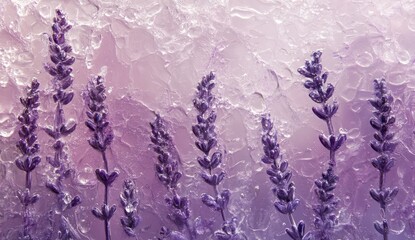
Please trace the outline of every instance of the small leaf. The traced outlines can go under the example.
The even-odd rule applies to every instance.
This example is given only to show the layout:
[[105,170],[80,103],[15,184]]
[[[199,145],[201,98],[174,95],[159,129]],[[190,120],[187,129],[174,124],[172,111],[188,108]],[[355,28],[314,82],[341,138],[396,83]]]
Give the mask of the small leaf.
[[326,120],[328,117],[326,113],[320,108],[314,107],[312,107],[312,110],[315,115],[319,118],[323,120]]
[[320,134],[319,137],[319,139],[321,143],[326,149],[331,150],[331,146],[330,145],[329,140],[324,134]]
[[68,92],[62,100],[61,98],[61,103],[64,105],[66,105],[71,102],[74,96],[74,93],[73,92],[69,92],[69,94]]
[[105,219],[101,211],[101,210],[96,207],[92,209],[92,214],[97,218],[102,220],[106,220]]
[[214,169],[219,166],[219,165],[222,161],[222,153],[220,152],[216,152],[212,155],[210,163],[210,168],[213,169]]

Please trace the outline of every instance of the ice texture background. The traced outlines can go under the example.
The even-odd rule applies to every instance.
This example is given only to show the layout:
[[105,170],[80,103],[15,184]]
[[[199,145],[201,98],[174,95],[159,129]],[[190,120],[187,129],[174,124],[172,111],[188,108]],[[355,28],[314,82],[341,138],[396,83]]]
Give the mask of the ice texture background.
[[[41,84],[40,126],[45,126],[53,121],[54,104],[51,95],[50,77],[43,69],[43,63],[48,61],[48,35],[56,7],[62,9],[74,26],[68,34],[68,41],[73,47],[76,62],[73,66],[75,79],[73,87],[77,94],[72,103],[65,108],[66,117],[75,119],[80,125],[67,141],[76,176],[70,190],[82,196],[83,202],[74,212],[72,220],[84,239],[103,239],[103,223],[92,216],[90,209],[102,200],[103,188],[97,181],[93,170],[103,164],[98,153],[88,146],[89,133],[83,122],[86,118],[81,95],[91,74],[102,73],[106,79],[109,110],[115,138],[108,155],[111,168],[118,168],[122,172],[111,190],[110,203],[118,204],[124,178],[131,177],[139,188],[140,239],[153,239],[162,225],[173,226],[166,217],[168,211],[164,203],[165,189],[156,178],[154,172],[155,155],[149,148],[150,129],[148,124],[157,112],[167,120],[182,161],[181,193],[190,196],[193,217],[202,216],[216,219],[215,228],[220,227],[220,218],[201,203],[199,196],[204,192],[211,193],[211,187],[201,181],[191,129],[197,115],[191,104],[197,82],[212,69],[217,74],[216,102],[219,144],[226,154],[222,167],[229,173],[222,185],[232,191],[229,211],[238,219],[240,230],[250,239],[286,239],[285,230],[289,220],[277,212],[273,206],[274,197],[270,189],[271,185],[264,170],[266,166],[261,162],[260,115],[265,112],[271,113],[278,129],[284,157],[289,160],[301,205],[294,214],[296,219],[305,219],[308,230],[312,228],[313,213],[310,206],[316,202],[313,190],[313,182],[327,166],[328,154],[318,141],[318,134],[326,131],[326,126],[310,110],[314,104],[308,97],[297,70],[315,49],[323,50],[323,65],[336,89],[334,95],[341,106],[333,121],[335,129],[343,128],[348,133],[348,141],[339,151],[337,168],[340,178],[335,194],[340,198],[339,213],[340,228],[335,239],[379,239],[372,222],[380,219],[379,205],[369,197],[369,189],[378,185],[378,173],[368,161],[376,155],[369,146],[373,131],[369,124],[372,108],[366,100],[372,96],[372,82],[374,78],[385,77],[396,99],[393,110],[397,117],[396,132],[399,145],[396,151],[396,166],[387,175],[386,186],[399,185],[400,191],[388,213],[392,229],[391,240],[415,239],[415,176],[414,172],[415,78],[415,1],[409,0],[306,0],[302,1],[252,0],[70,0],[59,1],[39,0],[2,0],[0,9],[0,239],[13,239],[22,222],[20,205],[15,192],[23,186],[24,178],[13,162],[19,154],[15,145],[18,138],[16,117],[23,110],[18,100],[33,77],[38,78]],[[40,218],[39,231],[45,224],[45,214],[56,199],[43,187],[52,170],[43,158],[52,152],[50,138],[40,131],[42,162],[33,175],[33,190],[42,196],[35,208]],[[113,239],[126,239],[119,220],[123,210],[119,207],[111,222]]]

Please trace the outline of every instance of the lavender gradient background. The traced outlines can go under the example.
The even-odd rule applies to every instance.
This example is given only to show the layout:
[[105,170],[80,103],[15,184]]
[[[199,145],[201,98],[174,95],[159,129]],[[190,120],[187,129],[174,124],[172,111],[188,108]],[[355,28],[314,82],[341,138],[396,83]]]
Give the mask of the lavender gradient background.
[[[390,235],[390,240],[415,239],[415,182],[414,165],[415,77],[415,1],[318,0],[296,1],[261,0],[70,0],[60,1],[38,0],[2,0],[0,11],[0,239],[12,239],[21,221],[21,206],[14,192],[23,186],[23,173],[13,164],[18,154],[15,144],[18,138],[16,117],[22,109],[18,99],[33,76],[41,81],[41,126],[52,123],[54,106],[51,96],[50,78],[41,65],[48,60],[47,39],[55,8],[61,7],[75,27],[67,34],[77,60],[74,66],[74,89],[77,94],[70,106],[65,109],[66,115],[81,124],[68,140],[72,162],[77,171],[71,192],[81,194],[84,203],[73,212],[73,218],[84,239],[103,239],[103,223],[93,217],[90,210],[97,202],[101,203],[103,190],[95,178],[94,169],[103,166],[99,154],[89,147],[86,141],[90,134],[83,124],[85,107],[80,96],[90,74],[103,73],[106,79],[110,117],[116,136],[109,153],[110,168],[119,168],[122,174],[111,189],[110,203],[118,203],[123,179],[131,176],[139,187],[140,211],[142,218],[140,239],[152,239],[163,225],[172,226],[166,218],[167,210],[163,201],[166,191],[154,175],[154,154],[149,148],[149,122],[154,119],[153,111],[158,112],[168,120],[183,163],[182,193],[190,195],[193,218],[201,215],[219,220],[218,214],[212,213],[198,200],[202,192],[211,192],[211,188],[200,180],[191,126],[196,115],[191,102],[199,79],[211,70],[217,73],[217,94],[218,130],[220,146],[226,153],[223,167],[229,174],[222,185],[232,190],[230,212],[237,217],[242,231],[251,239],[287,239],[284,230],[289,220],[275,211],[269,182],[260,159],[261,153],[259,115],[270,110],[278,128],[284,156],[289,160],[301,205],[295,214],[297,220],[304,219],[309,230],[312,226],[313,182],[323,170],[328,160],[328,154],[318,141],[318,133],[326,131],[324,123],[311,113],[313,102],[309,100],[297,70],[315,49],[323,50],[323,65],[330,72],[329,79],[336,87],[335,96],[341,107],[334,120],[334,126],[348,131],[348,141],[338,154],[339,185],[335,193],[341,198],[339,220],[342,227],[335,237],[339,239],[379,239],[372,222],[380,218],[379,207],[369,196],[368,191],[377,184],[378,174],[368,161],[376,155],[368,145],[373,133],[369,123],[371,108],[366,100],[372,96],[372,78],[386,77],[395,98],[394,112],[397,117],[396,131],[399,144],[396,153],[396,166],[387,176],[386,185],[399,185],[400,191],[388,214],[395,234]],[[36,212],[43,215],[56,199],[43,187],[51,170],[43,157],[52,152],[50,139],[41,131],[40,136],[42,162],[35,172],[33,190],[41,194],[40,203],[36,205]],[[126,239],[118,219],[123,214],[120,207],[112,220],[113,239]]]

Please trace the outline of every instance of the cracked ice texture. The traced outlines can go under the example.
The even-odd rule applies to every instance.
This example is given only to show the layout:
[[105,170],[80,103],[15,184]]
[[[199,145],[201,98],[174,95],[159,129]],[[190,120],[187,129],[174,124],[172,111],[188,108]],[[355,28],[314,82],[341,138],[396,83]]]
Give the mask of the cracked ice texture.
[[[153,111],[160,112],[172,126],[172,134],[183,163],[183,176],[181,183],[191,197],[192,216],[218,217],[199,202],[199,195],[210,190],[198,177],[197,150],[192,143],[191,126],[196,114],[191,107],[197,81],[211,69],[217,73],[217,130],[220,146],[224,152],[223,168],[229,173],[222,186],[234,192],[228,209],[238,219],[240,228],[249,239],[285,239],[286,218],[275,212],[269,183],[260,160],[260,114],[271,111],[279,132],[284,157],[289,159],[301,204],[294,215],[307,223],[308,229],[312,226],[313,182],[326,167],[328,155],[316,139],[326,126],[311,113],[312,103],[302,85],[302,78],[296,71],[315,49],[322,49],[324,66],[336,88],[335,97],[341,106],[335,118],[335,128],[344,128],[348,134],[348,141],[339,153],[337,169],[340,180],[335,194],[340,198],[339,222],[342,227],[336,236],[342,239],[376,239],[377,235],[371,223],[380,216],[378,205],[371,200],[367,190],[376,185],[377,173],[368,161],[375,156],[368,145],[373,133],[370,127],[371,108],[367,100],[372,97],[372,79],[385,77],[396,100],[393,109],[397,119],[395,130],[397,134],[396,164],[385,182],[398,185],[400,190],[395,202],[388,209],[392,240],[409,239],[415,234],[415,192],[414,157],[415,93],[415,44],[415,1],[351,1],[329,0],[315,1],[239,0],[173,0],[169,1],[143,0],[93,0],[55,1],[3,0],[0,10],[0,180],[0,238],[13,237],[21,220],[21,209],[14,190],[23,184],[21,174],[13,165],[18,153],[14,145],[18,138],[16,118],[21,110],[18,99],[31,79],[35,76],[41,83],[40,127],[53,120],[53,105],[50,78],[41,66],[48,58],[47,39],[55,8],[61,8],[75,26],[67,36],[77,60],[73,66],[75,79],[73,88],[77,95],[65,111],[67,117],[83,123],[85,116],[80,94],[85,88],[89,74],[102,73],[106,79],[108,103],[115,139],[108,153],[121,176],[130,176],[136,183],[140,208],[142,239],[150,239],[157,234],[161,225],[174,226],[165,218],[167,211],[163,201],[166,191],[159,183],[154,174],[153,157],[149,147],[149,131],[147,123],[153,119]],[[83,239],[103,239],[100,222],[93,217],[89,210],[102,196],[101,186],[94,177],[94,168],[100,160],[99,155],[88,146],[88,129],[81,125],[67,141],[77,174],[72,186],[86,201],[72,214]],[[33,174],[33,189],[42,196],[35,209],[41,213],[48,210],[47,201],[54,199],[43,186],[52,169],[43,161]],[[112,232],[114,239],[123,239],[125,235],[120,224],[114,221]],[[39,144],[50,145],[50,139],[39,131]],[[115,182],[113,192],[121,192],[122,180]],[[51,154],[49,147],[42,147],[41,156]],[[118,203],[118,194],[112,194],[109,201]],[[123,211],[117,211],[113,219],[119,219]]]

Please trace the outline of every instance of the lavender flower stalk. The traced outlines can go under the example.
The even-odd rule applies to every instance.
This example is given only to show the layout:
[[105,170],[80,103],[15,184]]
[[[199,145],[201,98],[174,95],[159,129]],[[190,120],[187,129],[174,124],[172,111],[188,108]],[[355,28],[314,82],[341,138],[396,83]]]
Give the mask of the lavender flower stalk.
[[316,217],[314,222],[315,228],[314,237],[323,240],[329,240],[334,227],[337,223],[336,215],[335,211],[339,201],[333,192],[338,181],[338,177],[335,173],[336,160],[335,155],[336,151],[341,147],[346,140],[346,135],[341,133],[336,136],[332,122],[332,117],[337,112],[339,105],[335,100],[331,105],[328,101],[332,96],[334,92],[334,87],[331,83],[326,84],[328,73],[326,72],[322,73],[321,57],[322,53],[318,50],[312,54],[312,61],[307,60],[304,67],[298,69],[298,72],[307,79],[304,83],[305,88],[310,89],[309,97],[321,106],[312,108],[313,113],[319,118],[326,122],[328,129],[328,136],[320,133],[319,139],[322,144],[330,152],[329,165],[327,171],[323,173],[321,178],[315,181],[316,188],[315,192],[318,198],[319,203],[313,207]]
[[227,220],[225,214],[231,193],[228,189],[220,191],[218,187],[225,177],[225,172],[221,170],[217,173],[213,173],[213,170],[217,169],[222,161],[222,154],[219,150],[211,154],[211,150],[215,148],[217,144],[217,138],[215,130],[215,123],[217,115],[213,109],[213,103],[215,98],[211,91],[215,85],[214,80],[215,76],[212,71],[209,74],[203,77],[197,88],[196,96],[193,101],[194,106],[198,112],[197,119],[197,123],[191,128],[196,138],[195,145],[204,155],[197,157],[197,161],[204,171],[201,174],[202,180],[213,187],[214,196],[204,193],[201,196],[202,202],[208,207],[220,213],[223,222],[222,231],[215,232],[215,237],[220,240],[235,239],[239,239],[240,235],[236,231],[236,219]]
[[395,160],[391,155],[394,151],[397,145],[397,143],[393,141],[394,133],[389,132],[395,121],[395,117],[391,113],[391,106],[393,102],[393,98],[391,94],[388,90],[384,79],[376,80],[374,82],[374,86],[375,98],[368,100],[375,109],[373,112],[374,117],[370,118],[370,124],[376,131],[374,135],[375,140],[371,141],[370,145],[374,151],[378,153],[379,156],[371,160],[372,165],[379,171],[379,185],[378,189],[370,189],[370,194],[373,199],[380,204],[381,210],[382,222],[378,221],[374,222],[375,229],[382,235],[384,240],[388,240],[389,226],[386,216],[386,208],[393,200],[398,193],[398,187],[390,188],[385,188],[384,185],[386,174],[394,166]]
[[275,185],[272,190],[277,198],[274,204],[276,210],[283,214],[288,216],[291,224],[291,228],[286,228],[286,231],[290,238],[294,240],[302,240],[305,234],[305,224],[302,220],[297,225],[293,216],[293,214],[300,202],[300,200],[295,197],[295,191],[294,182],[291,181],[292,173],[288,168],[288,162],[280,157],[280,147],[278,143],[277,132],[273,128],[273,123],[270,118],[270,114],[262,115],[261,122],[263,131],[262,136],[262,140],[264,155],[261,160],[264,163],[271,166],[267,170],[270,180]]
[[59,239],[75,239],[80,238],[69,222],[68,218],[64,214],[65,211],[79,205],[81,201],[79,196],[72,197],[67,191],[63,181],[73,173],[73,169],[70,169],[68,156],[63,138],[75,131],[77,125],[72,121],[65,122],[64,111],[63,106],[68,104],[72,101],[74,94],[70,87],[73,81],[71,64],[72,65],[76,59],[68,54],[72,51],[71,46],[66,42],[65,35],[72,27],[67,21],[65,16],[60,10],[56,10],[56,15],[52,29],[53,33],[49,38],[49,49],[51,62],[44,65],[45,70],[53,77],[52,81],[54,93],[53,94],[53,101],[57,104],[54,117],[54,124],[44,129],[47,134],[55,140],[53,147],[55,153],[53,157],[46,157],[47,160],[55,170],[57,177],[54,182],[47,182],[46,187],[56,195],[58,200],[58,215],[60,215]]
[[37,141],[37,121],[39,117],[37,108],[39,107],[39,83],[35,78],[28,88],[26,97],[21,97],[20,102],[25,108],[18,118],[21,125],[19,132],[19,136],[20,138],[16,145],[22,154],[15,162],[16,166],[26,174],[25,179],[25,191],[18,190],[18,196],[20,201],[23,206],[23,239],[33,239],[33,226],[35,223],[30,210],[30,207],[38,201],[40,195],[31,192],[32,180],[31,173],[37,166],[40,162],[41,158],[38,154],[40,147]]
[[94,133],[88,141],[91,147],[96,150],[101,154],[104,165],[104,169],[96,169],[95,171],[97,179],[105,186],[104,202],[100,210],[96,207],[92,209],[93,215],[97,218],[104,221],[105,232],[106,240],[111,240],[110,224],[110,220],[116,210],[116,205],[109,206],[109,188],[114,181],[115,181],[119,174],[117,170],[110,172],[108,161],[106,154],[106,150],[112,142],[114,137],[109,121],[107,120],[108,110],[104,102],[106,98],[105,89],[102,76],[97,76],[90,79],[87,86],[87,96],[85,96],[85,101],[88,108],[86,114],[88,118],[85,123],[88,128]]
[[134,182],[131,180],[124,180],[123,190],[120,196],[121,204],[123,207],[124,215],[121,219],[121,224],[126,234],[131,237],[137,237],[137,236],[134,230],[140,223],[140,218],[137,212],[137,208],[139,203],[136,197],[136,191]]
[[154,123],[150,123],[151,129],[151,138],[153,149],[158,155],[158,161],[155,166],[157,176],[160,181],[167,189],[171,196],[166,197],[166,203],[170,208],[171,212],[168,216],[171,221],[175,224],[180,231],[186,229],[188,238],[181,232],[173,231],[165,227],[162,228],[161,233],[161,239],[196,239],[196,234],[190,222],[190,218],[189,201],[187,197],[181,197],[178,193],[178,182],[182,176],[182,174],[179,169],[179,162],[180,160],[172,139],[167,129],[165,121],[157,114]]

